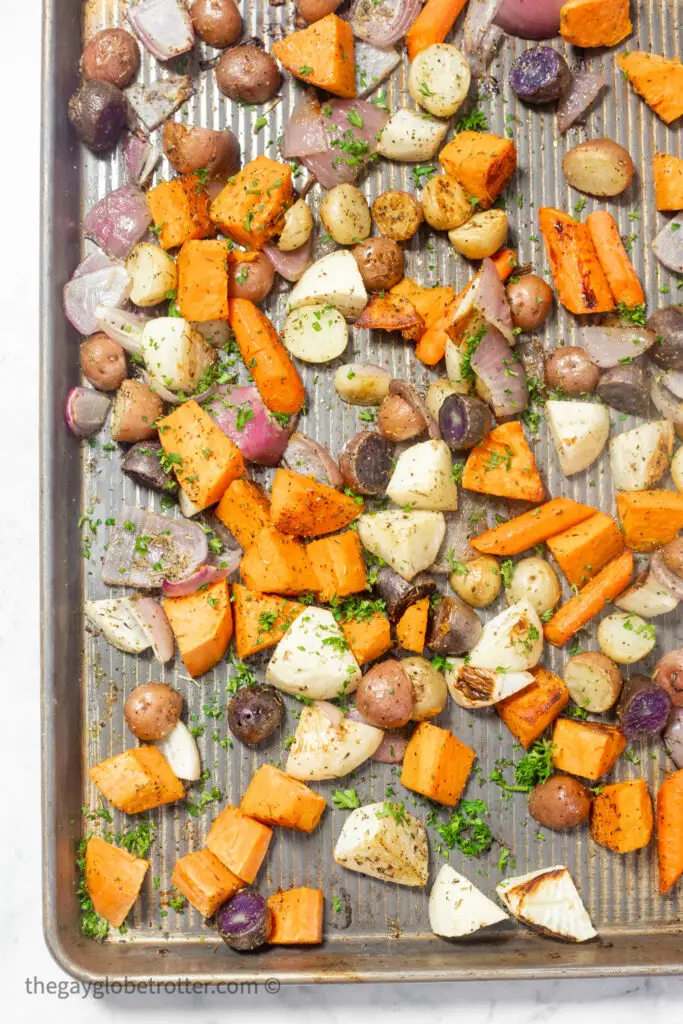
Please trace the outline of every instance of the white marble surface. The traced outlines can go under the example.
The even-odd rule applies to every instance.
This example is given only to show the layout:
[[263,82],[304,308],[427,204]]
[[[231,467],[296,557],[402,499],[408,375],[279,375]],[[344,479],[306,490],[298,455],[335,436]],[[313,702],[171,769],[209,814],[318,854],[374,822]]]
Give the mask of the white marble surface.
[[[683,979],[466,984],[429,986],[293,987],[272,996],[265,993],[249,996],[121,996],[98,999],[81,991],[68,994],[68,979],[49,957],[42,938],[40,884],[38,530],[38,213],[40,94],[40,0],[2,0],[3,57],[0,63],[0,90],[3,97],[16,97],[15,81],[21,78],[22,100],[3,113],[3,142],[0,163],[0,363],[0,447],[2,463],[2,524],[0,528],[0,659],[4,705],[0,744],[3,818],[11,827],[3,826],[0,844],[2,925],[0,929],[0,1013],[11,1024],[32,1020],[47,1011],[53,1024],[64,1021],[97,1024],[104,1021],[195,1020],[210,1024],[236,1012],[246,1020],[259,1020],[276,1011],[281,1021],[346,1021],[370,1014],[378,1024],[405,1013],[414,1022],[459,1019],[471,1024],[487,1021],[523,1022],[619,1020],[621,1024],[678,1020],[683,1008]],[[28,994],[35,977],[45,986],[44,994]]]

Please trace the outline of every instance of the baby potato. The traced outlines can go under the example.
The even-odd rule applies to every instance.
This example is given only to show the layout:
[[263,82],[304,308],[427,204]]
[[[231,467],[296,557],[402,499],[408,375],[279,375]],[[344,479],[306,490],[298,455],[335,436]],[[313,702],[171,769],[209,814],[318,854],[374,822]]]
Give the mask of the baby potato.
[[508,231],[508,219],[505,211],[497,209],[492,209],[475,214],[464,225],[450,231],[448,236],[452,246],[457,252],[469,259],[483,259],[492,255],[502,247],[506,239]]
[[417,55],[410,66],[408,85],[409,91],[414,101],[437,117],[447,118],[456,113],[466,98],[469,90],[471,79],[470,67],[463,53],[452,44],[438,43],[428,47]]
[[345,183],[334,187],[327,192],[320,206],[320,217],[329,235],[340,245],[349,245],[360,242],[369,236],[371,229],[370,209],[364,196],[358,187]]
[[335,373],[333,384],[336,392],[341,399],[349,404],[361,406],[379,406],[387,396],[392,377],[390,371],[383,367],[361,363],[352,363],[340,366]]
[[609,139],[598,139],[581,143],[569,150],[563,160],[563,170],[570,186],[587,194],[601,197],[618,195],[628,188],[634,173],[634,165],[630,155],[625,148]]
[[375,666],[363,676],[356,691],[356,706],[368,723],[382,729],[398,728],[406,724],[411,719],[413,708],[413,687],[410,677],[397,659],[389,658]]
[[124,718],[129,728],[137,738],[147,742],[161,739],[168,735],[178,723],[182,709],[183,701],[182,695],[168,684],[156,682],[136,686],[126,699],[124,706]]
[[622,688],[622,678],[618,667],[607,655],[596,652],[582,652],[570,658],[565,665],[564,680],[572,700],[580,707],[594,713],[601,713],[612,707],[618,701]]
[[409,677],[412,685],[413,696],[412,721],[424,721],[434,717],[441,712],[446,705],[448,697],[448,690],[444,675],[433,667],[431,661],[419,656],[403,658],[400,664]]
[[148,440],[157,435],[156,421],[164,414],[164,403],[153,390],[141,381],[134,379],[127,379],[119,386],[114,399],[111,418],[111,436],[113,441],[131,443]]
[[599,624],[597,637],[599,645],[604,654],[619,664],[632,664],[646,657],[654,648],[656,641],[656,628],[637,615],[629,613],[616,613],[606,616]]
[[284,214],[285,224],[277,244],[278,248],[282,251],[293,251],[305,244],[311,233],[313,226],[313,219],[309,208],[304,199],[299,199]]
[[126,269],[131,282],[130,300],[136,305],[144,308],[158,305],[167,297],[167,293],[175,289],[177,284],[177,275],[176,264],[166,252],[155,244],[143,242],[134,247],[126,262]]
[[540,616],[554,609],[561,597],[561,588],[556,573],[552,567],[545,559],[538,557],[530,557],[521,560],[515,564],[509,585],[505,589],[505,594],[508,605],[512,605],[526,597]]
[[445,174],[441,174],[429,179],[422,191],[421,200],[424,217],[428,224],[436,230],[450,231],[463,225],[472,216],[473,207],[464,189],[456,179]]
[[555,774],[544,782],[535,786],[529,796],[528,807],[530,815],[541,825],[556,830],[565,831],[576,827],[587,819],[591,806],[591,795],[586,786],[577,779],[563,774]]
[[497,597],[501,588],[501,578],[498,561],[493,555],[480,555],[467,562],[462,568],[459,564],[449,578],[450,585],[460,598],[473,607],[482,608],[491,604]]
[[374,201],[372,209],[372,217],[380,234],[397,242],[408,240],[415,234],[423,220],[423,211],[421,206],[412,194],[398,190],[392,190],[382,194]]
[[428,411],[434,420],[438,422],[439,412],[446,398],[453,394],[459,393],[458,390],[448,378],[444,378],[431,382],[426,393],[425,402]]

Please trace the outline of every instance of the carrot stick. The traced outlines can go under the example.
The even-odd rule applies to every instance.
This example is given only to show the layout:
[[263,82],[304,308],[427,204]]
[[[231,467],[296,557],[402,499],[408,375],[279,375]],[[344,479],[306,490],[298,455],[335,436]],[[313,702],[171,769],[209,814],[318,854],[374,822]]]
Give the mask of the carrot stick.
[[568,310],[575,314],[587,314],[610,312],[614,309],[614,301],[601,264],[597,257],[591,234],[586,225],[575,221],[573,217],[557,209],[544,207],[539,210],[539,223],[546,247],[552,275],[559,299]]
[[668,892],[683,872],[683,830],[680,825],[683,820],[683,771],[676,771],[661,784],[657,800],[657,838],[660,893]]
[[470,541],[471,545],[480,552],[502,556],[510,556],[518,554],[588,519],[595,513],[595,509],[564,498],[556,498],[539,507],[485,532]]
[[563,645],[610,601],[619,595],[630,583],[633,570],[633,558],[630,551],[626,551],[614,559],[575,596],[565,603],[544,627],[544,633],[548,642],[558,647]]
[[596,252],[615,302],[631,307],[643,304],[645,300],[644,292],[624,246],[616,223],[611,213],[607,211],[600,211],[589,214],[586,220],[586,225],[590,233]]
[[413,61],[417,55],[431,45],[443,42],[466,4],[467,0],[428,0],[421,12],[407,33],[406,38],[409,60]]
[[[453,324],[455,315],[465,294],[480,274],[478,273],[458,295],[450,302],[443,315],[432,326],[427,329],[418,342],[415,350],[417,358],[421,360],[425,365],[431,366],[435,365],[445,356],[446,346],[449,337],[448,330]],[[509,278],[517,264],[517,257],[513,250],[505,248],[498,251],[492,258],[501,279],[504,283]]]
[[271,322],[254,303],[244,298],[229,299],[229,321],[246,367],[252,375],[264,403],[272,412],[289,415],[299,412],[305,401],[304,388],[298,373]]

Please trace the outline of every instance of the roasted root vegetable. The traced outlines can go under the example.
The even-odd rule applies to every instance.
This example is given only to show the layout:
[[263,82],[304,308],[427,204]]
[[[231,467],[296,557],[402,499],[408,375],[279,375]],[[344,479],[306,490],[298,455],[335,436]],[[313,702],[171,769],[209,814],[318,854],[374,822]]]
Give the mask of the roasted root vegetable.
[[521,424],[517,421],[511,421],[494,429],[483,442],[470,451],[462,476],[462,487],[481,493],[536,502],[542,501],[545,496],[545,488],[538,472],[533,454],[525,439]]
[[376,148],[379,154],[394,161],[411,163],[431,160],[436,154],[448,130],[448,123],[406,108],[402,108],[392,114],[380,133]]
[[591,814],[590,833],[593,840],[617,853],[628,853],[648,845],[653,835],[654,818],[652,801],[646,781],[642,779],[633,779],[607,785],[594,799]]
[[606,616],[599,624],[597,637],[599,646],[606,655],[619,664],[632,664],[647,656],[654,648],[656,641],[656,627],[636,615],[621,612]]
[[149,865],[149,861],[136,856],[107,842],[98,836],[90,836],[85,849],[85,885],[95,911],[114,927],[120,928],[137,898]]
[[666,490],[622,491],[616,494],[617,511],[626,546],[635,552],[646,552],[653,551],[673,540],[683,525],[683,494]]
[[230,179],[211,205],[211,217],[225,235],[233,241],[248,248],[261,249],[265,243],[282,231],[285,223],[285,211],[295,203],[291,169],[288,164],[274,161],[262,155],[251,161]]
[[565,498],[555,498],[545,504],[497,526],[471,539],[470,543],[477,550],[483,553],[507,557],[518,554],[574,527],[593,516],[596,509]]
[[401,776],[401,784],[407,788],[437,802],[454,807],[460,799],[470,773],[476,753],[460,741],[452,732],[422,721],[417,727],[406,748]]
[[396,659],[390,658],[377,664],[360,679],[356,693],[356,706],[365,720],[380,729],[395,729],[405,725],[412,717],[412,685],[409,677]]
[[344,484],[354,492],[360,495],[376,495],[385,491],[391,477],[394,464],[393,449],[379,433],[372,431],[361,431],[349,440],[340,453],[339,466]]
[[570,73],[567,63],[563,56],[550,46],[536,46],[522,52],[513,62],[509,76],[510,85],[514,93],[525,102],[533,104],[543,104],[557,101],[569,85]]
[[617,522],[611,517],[602,512],[598,512],[574,526],[547,539],[548,548],[571,586],[581,588],[601,570],[605,565],[622,552],[624,544]]
[[334,849],[334,860],[341,866],[381,880],[409,886],[425,886],[428,878],[428,847],[427,834],[422,822],[403,809],[402,804],[394,805],[388,801],[357,808],[347,817]]
[[446,675],[446,679],[449,692],[458,706],[471,709],[477,709],[492,706],[528,686],[533,680],[531,674],[524,670],[515,671],[493,670],[472,665],[463,658],[450,660]]
[[229,300],[229,315],[231,327],[244,362],[252,376],[265,405],[274,413],[290,415],[299,412],[305,402],[305,392],[299,375],[268,317],[252,301],[237,298]]
[[139,307],[151,307],[159,304],[167,297],[167,293],[175,289],[177,282],[177,270],[174,262],[163,249],[151,243],[141,242],[133,248],[126,261],[126,269],[131,282],[130,300]]
[[446,173],[460,182],[467,194],[478,200],[479,209],[486,210],[492,205],[506,186],[516,168],[517,158],[515,146],[513,141],[491,134],[466,130],[460,133],[446,145],[439,155],[439,159]]
[[151,386],[186,394],[194,392],[206,372],[216,362],[216,352],[196,328],[182,318],[169,316],[150,319],[145,325],[140,343],[140,352],[149,373]]
[[205,918],[211,917],[226,900],[243,887],[244,882],[231,871],[208,849],[202,849],[185,856],[176,861],[171,878],[171,883],[187,898],[190,903]]
[[361,673],[347,643],[333,615],[329,610],[311,606],[301,613],[292,623],[278,644],[266,670],[266,680],[284,692],[321,700],[333,699],[341,691],[351,694],[360,681]]
[[423,721],[435,717],[446,705],[448,697],[448,692],[445,679],[442,673],[437,670],[430,661],[422,657],[402,658],[401,665],[411,680],[413,702],[411,720],[416,721]]
[[114,806],[128,814],[139,813],[181,799],[185,794],[184,788],[159,750],[153,746],[145,746],[125,751],[89,768],[89,776],[101,792]]
[[406,340],[419,340],[425,330],[425,321],[408,298],[391,293],[387,295],[374,295],[365,308],[356,322],[357,328],[366,328],[374,330],[399,331]]
[[271,491],[271,520],[274,526],[284,534],[308,537],[315,537],[340,530],[347,526],[363,512],[363,505],[358,505],[353,498],[341,493],[335,489],[292,471],[280,469],[276,472]]
[[168,459],[172,464],[178,482],[197,510],[205,509],[219,501],[232,481],[242,476],[245,471],[245,465],[239,449],[218,427],[206,411],[195,400],[189,400],[176,408],[171,414],[159,421],[159,436]]
[[471,80],[470,67],[463,53],[454,45],[441,42],[435,42],[412,57],[408,81],[409,92],[413,100],[435,117],[448,118],[455,114],[462,105],[467,96]]
[[571,657],[565,665],[564,680],[570,696],[574,703],[592,713],[601,713],[612,707],[618,701],[622,688],[622,677],[616,664],[606,654],[594,652],[581,652]]
[[180,719],[183,703],[182,695],[168,684],[153,682],[136,686],[129,694],[124,704],[124,718],[128,727],[137,738],[146,742],[162,739],[174,729]]
[[383,740],[383,731],[367,723],[346,718],[333,722],[327,712],[325,704],[302,708],[285,768],[288,776],[305,781],[339,778],[353,771],[376,752]]
[[325,799],[297,780],[290,777],[270,764],[263,764],[255,773],[242,799],[240,807],[243,813],[268,825],[293,829],[305,832],[312,832],[316,827],[326,806]]
[[552,758],[555,769],[595,781],[609,772],[618,758],[626,747],[626,738],[618,727],[602,723],[577,721],[566,718],[559,718],[555,723],[552,738],[553,749]]
[[238,658],[243,659],[277,644],[293,621],[304,609],[304,605],[272,595],[250,590],[241,584],[236,583],[231,588],[232,605],[233,609],[235,645]]
[[418,55],[430,47],[443,42],[453,27],[468,0],[428,0],[408,30],[405,39],[409,60],[414,61]]
[[255,878],[266,855],[273,831],[267,826],[243,813],[238,806],[227,805],[213,821],[206,840],[207,848],[228,868],[243,881],[251,883]]
[[683,873],[683,838],[681,834],[680,822],[683,815],[683,771],[677,771],[664,780],[657,795],[657,837],[659,880],[659,891],[663,894],[670,890]]
[[559,831],[564,831],[575,828],[587,819],[591,809],[591,794],[587,787],[577,779],[567,775],[556,773],[544,782],[536,784],[529,796],[528,807],[529,813],[540,825]]
[[595,616],[601,611],[608,602],[613,600],[630,584],[633,571],[633,558],[630,551],[624,551],[609,563],[576,595],[566,602],[544,626],[544,633],[547,641],[555,646],[562,646]]
[[143,382],[135,379],[123,380],[115,395],[111,417],[111,436],[114,441],[132,443],[151,439],[157,435],[157,422],[164,412],[164,404],[159,396]]
[[195,593],[182,597],[163,598],[162,605],[173,630],[184,665],[191,676],[201,675],[215,666],[225,655],[232,637],[233,629],[232,613],[226,580],[222,579],[209,584]]
[[539,556],[532,556],[515,563],[509,582],[505,587],[505,596],[509,605],[527,599],[540,618],[547,617],[561,600],[561,587],[556,574],[551,564]]
[[659,152],[654,155],[653,162],[653,172],[654,176],[656,208],[660,211],[679,211],[683,209],[683,159]]
[[270,525],[270,504],[268,498],[259,486],[244,477],[239,477],[231,482],[225,491],[215,511],[216,516],[230,531],[242,548],[246,550],[256,539],[261,530]]
[[389,387],[392,377],[390,372],[383,367],[360,363],[350,363],[339,367],[334,376],[334,389],[341,400],[353,405],[366,406],[378,406],[387,397]]
[[307,363],[327,363],[342,356],[348,345],[348,330],[346,322],[340,312],[325,305],[303,307],[291,311],[286,319],[283,331],[283,339],[285,347],[291,355]]
[[215,234],[215,226],[210,219],[209,210],[209,197],[196,175],[185,175],[170,181],[164,181],[147,192],[147,202],[157,230],[159,242],[163,249],[171,249],[183,245],[187,240],[208,238]]
[[263,529],[254,542],[246,551],[240,564],[240,571],[244,582],[250,590],[265,593],[271,592],[294,596],[315,591],[319,583],[304,547],[298,540],[270,526]]
[[641,425],[614,437],[610,444],[610,464],[614,485],[618,490],[635,491],[652,490],[668,470],[674,446],[674,426],[669,420],[656,420]]
[[196,322],[216,320],[227,320],[229,316],[228,297],[229,280],[228,265],[228,244],[223,240],[191,240],[184,243],[177,257],[178,290],[177,301],[182,317],[189,321]]
[[622,70],[628,77],[635,90],[665,123],[670,124],[683,115],[683,66],[679,57],[667,58],[653,53],[636,50],[619,55],[618,62]]
[[552,274],[560,301],[571,313],[578,314],[610,312],[614,309],[614,301],[603,269],[599,261],[591,235],[587,227],[576,221],[568,214],[553,208],[544,207],[539,210],[539,222],[546,246]]
[[461,255],[473,260],[482,259],[493,256],[505,243],[508,232],[508,217],[504,210],[495,209],[478,212],[462,225],[449,231],[448,236],[452,247]]
[[449,938],[459,938],[473,933],[482,928],[507,920],[507,914],[463,876],[459,874],[448,864],[444,864],[440,869],[430,893],[429,902],[430,927],[435,934]]
[[424,651],[430,605],[429,598],[423,598],[406,610],[398,621],[396,627],[397,644],[403,649],[420,654]]
[[270,896],[267,901],[272,923],[268,941],[272,945],[309,945],[321,943],[323,935],[323,911],[324,901],[323,894],[320,890],[303,887],[279,892]]
[[230,731],[237,739],[246,744],[256,744],[269,737],[281,723],[285,708],[281,695],[275,688],[268,685],[251,685],[240,688],[229,704],[227,714]]
[[432,614],[426,641],[431,650],[443,655],[463,655],[476,645],[482,633],[481,623],[475,611],[463,601],[456,597],[441,596]]
[[359,665],[374,661],[387,652],[392,647],[391,625],[386,615],[379,611],[370,612],[369,617],[358,620],[343,621],[340,625],[345,638],[348,643],[352,653]]
[[335,186],[326,192],[320,206],[320,217],[324,227],[333,240],[343,246],[361,242],[370,235],[372,224],[369,206],[362,192],[354,185],[347,182]]
[[302,306],[319,305],[330,305],[341,313],[345,318],[353,320],[359,317],[368,301],[365,285],[355,258],[349,250],[340,250],[328,254],[315,262],[305,271],[289,295],[288,307],[290,311]]
[[411,446],[398,457],[393,474],[386,488],[387,496],[397,505],[414,509],[437,511],[456,510],[458,503],[457,486],[453,479],[451,454],[447,444],[439,440],[431,440]]
[[503,722],[525,749],[529,749],[567,705],[569,698],[567,687],[560,677],[541,666],[537,666],[531,670],[534,682],[496,704],[496,710]]
[[599,261],[616,305],[622,304],[628,307],[640,305],[645,302],[645,296],[636,272],[632,265],[624,245],[617,225],[611,213],[607,211],[595,211],[586,217],[586,226],[589,232]]
[[214,919],[216,929],[225,943],[232,948],[242,951],[251,951],[265,945],[272,930],[272,915],[265,897],[249,886],[237,892],[221,906]]
[[350,24],[331,13],[304,29],[294,32],[273,44],[272,51],[274,55],[292,75],[307,83],[343,98],[354,98],[356,93],[354,66],[354,41]]
[[507,878],[497,885],[496,892],[510,913],[537,933],[571,942],[585,942],[597,936],[568,869],[562,865],[555,865],[513,878]]
[[633,26],[630,17],[630,0],[566,0],[560,11],[560,34],[566,42],[582,48],[608,47],[615,46],[632,33]]
[[[615,196],[625,191],[631,182],[635,169],[630,155],[626,149],[610,139],[603,138],[578,144],[568,151],[563,160],[563,170],[570,186],[584,193],[595,196]],[[586,224],[590,227],[588,219]]]
[[558,455],[561,470],[565,476],[570,476],[582,471],[592,465],[599,456],[608,440],[610,425],[609,413],[605,407],[591,402],[578,402],[551,400],[546,403],[546,414],[552,439]]
[[307,546],[307,553],[319,582],[317,587],[320,600],[327,603],[339,598],[364,591],[368,588],[368,580],[360,542],[356,531],[348,530],[334,536],[321,539],[313,542]]

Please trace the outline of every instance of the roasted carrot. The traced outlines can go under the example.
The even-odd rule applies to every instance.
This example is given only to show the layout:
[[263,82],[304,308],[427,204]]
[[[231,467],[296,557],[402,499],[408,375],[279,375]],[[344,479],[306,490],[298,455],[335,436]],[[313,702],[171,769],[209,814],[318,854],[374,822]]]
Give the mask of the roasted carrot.
[[120,927],[123,923],[137,898],[149,865],[149,861],[135,856],[123,849],[117,847],[96,836],[92,836],[87,843],[85,853],[85,884],[92,901],[95,911],[103,917],[114,927]]
[[425,598],[412,605],[406,610],[397,623],[396,628],[397,643],[401,648],[421,655],[424,649],[430,605],[429,598]]
[[176,861],[171,878],[172,883],[204,917],[210,917],[227,899],[244,886],[243,880],[239,878],[208,849],[203,849],[184,856]]
[[630,17],[630,0],[566,0],[560,11],[560,34],[566,42],[581,48],[611,47],[616,45],[631,34],[633,27]]
[[517,421],[510,421],[494,429],[481,443],[470,451],[462,476],[462,486],[467,489],[486,494],[537,502],[545,498],[545,488],[538,472],[533,454],[525,439],[521,424]]
[[591,811],[590,828],[591,838],[596,842],[618,853],[627,853],[647,846],[652,838],[654,821],[652,801],[646,781],[642,779],[633,779],[608,785],[594,799]]
[[231,587],[234,622],[235,645],[237,656],[242,659],[278,643],[291,623],[304,609],[305,605],[278,597],[253,591],[242,585],[236,583]]
[[229,300],[230,323],[243,360],[253,379],[265,404],[272,412],[290,415],[300,411],[305,401],[305,393],[300,376],[267,316],[252,301],[237,298]]
[[630,583],[633,571],[633,558],[630,551],[625,551],[614,559],[577,594],[564,604],[544,626],[544,633],[548,642],[558,647],[564,645],[579,630],[625,589]]
[[408,51],[409,60],[413,61],[418,54],[434,44],[443,42],[453,27],[468,0],[428,0],[406,35],[405,40]]
[[656,153],[653,162],[653,168],[655,187],[656,208],[660,211],[678,211],[683,210],[683,159],[663,153]]
[[318,580],[303,545],[295,537],[288,536],[271,526],[264,529],[245,553],[240,564],[240,571],[244,582],[251,590],[266,593],[271,592],[288,595],[297,595],[317,591]]
[[89,776],[101,792],[114,806],[128,814],[139,813],[181,799],[185,795],[182,783],[176,776],[163,754],[154,746],[144,746],[124,751],[89,768]]
[[518,554],[535,546],[593,516],[596,509],[578,503],[566,498],[555,498],[541,506],[497,526],[470,540],[470,544],[479,552],[501,556],[510,556]]
[[683,64],[678,56],[671,58],[643,51],[633,51],[619,55],[618,64],[626,74],[635,90],[664,122],[669,124],[683,116]]
[[266,855],[272,835],[272,829],[241,811],[239,807],[228,805],[221,811],[212,824],[207,837],[207,848],[232,872],[246,882],[253,882]]
[[222,579],[209,584],[195,593],[180,597],[162,598],[162,604],[176,639],[181,657],[188,672],[193,677],[203,674],[215,666],[226,653],[233,633],[232,615],[226,579]]
[[209,216],[210,205],[208,195],[196,175],[190,174],[168,181],[164,181],[147,192],[146,197],[158,235],[159,243],[165,250],[180,246],[189,240],[209,238],[217,232]]
[[307,787],[301,782],[290,777],[270,764],[263,764],[254,775],[241,801],[241,809],[243,813],[249,815],[266,824],[308,832],[312,832],[317,825],[326,807],[325,798]]
[[342,631],[357,662],[363,664],[376,660],[388,651],[392,646],[391,628],[389,620],[381,611],[374,611],[369,618],[358,621],[352,620],[340,623]]
[[272,47],[272,53],[292,75],[308,84],[327,91],[342,98],[352,98],[356,96],[354,65],[354,40],[350,24],[331,13],[303,29],[295,32],[274,43]]
[[517,166],[517,157],[515,145],[511,140],[489,133],[470,131],[463,131],[458,134],[440,152],[439,159],[447,174],[459,181],[468,195],[478,199],[478,209],[487,209],[494,203],[509,181]]
[[235,480],[229,485],[215,510],[216,517],[228,528],[242,548],[246,550],[254,541],[263,528],[270,524],[270,502],[260,486],[242,477]]
[[294,202],[294,194],[291,169],[288,164],[275,161],[261,155],[248,163],[230,179],[211,205],[211,217],[225,235],[233,241],[250,249],[260,249],[274,236],[281,232],[286,211]]
[[562,211],[552,208],[544,207],[539,210],[539,223],[544,238],[553,279],[561,302],[573,314],[583,314],[609,312],[614,309],[614,301],[602,267],[598,259],[591,235],[587,227]]
[[308,537],[316,537],[343,529],[363,512],[364,504],[357,504],[353,498],[329,486],[290,470],[278,469],[274,478],[271,491],[271,518],[273,525],[286,534]]
[[[417,358],[426,365],[432,366],[437,364],[445,355],[447,342],[449,337],[448,330],[452,327],[455,316],[465,294],[469,289],[473,281],[479,277],[478,273],[460,293],[451,300],[441,316],[432,322],[426,319],[427,328],[417,344],[415,352]],[[517,258],[514,251],[508,248],[499,250],[492,258],[501,280],[505,281],[509,278],[517,264]]]
[[596,512],[593,516],[546,540],[548,547],[570,585],[581,588],[615,557],[620,554],[624,547],[623,537],[615,519],[602,512]]
[[390,332],[399,331],[405,340],[417,341],[423,335],[426,326],[423,318],[419,313],[411,300],[401,294],[375,294],[371,299],[356,322],[356,327]]
[[268,897],[267,903],[271,914],[272,929],[268,940],[270,944],[282,945],[303,944],[316,944],[322,942],[323,932],[323,894],[320,890],[303,887],[286,891],[281,891]]
[[328,603],[335,599],[368,590],[368,580],[362,548],[357,533],[351,529],[339,534],[312,542],[306,548],[309,559],[318,578],[318,592],[321,602]]
[[228,266],[227,262],[228,244],[225,240],[188,240],[183,244],[176,261],[178,279],[177,296],[178,306],[182,317],[191,322],[198,322],[221,319],[227,320],[229,315],[228,300]]
[[628,308],[645,303],[645,296],[636,272],[631,263],[621,238],[618,227],[611,213],[607,211],[598,211],[588,215],[586,222],[596,253],[616,305],[622,303]]
[[555,723],[552,738],[552,757],[553,765],[558,771],[580,776],[594,781],[610,771],[618,758],[626,747],[627,739],[618,727],[600,722],[584,722],[566,718],[558,718]]
[[683,770],[675,772],[665,779],[659,790],[657,798],[657,836],[659,883],[660,894],[669,891],[683,873]]
[[533,743],[557,717],[567,704],[569,699],[569,692],[563,680],[547,669],[539,666],[531,670],[535,682],[496,704],[496,710],[502,720],[523,747],[527,750]]
[[683,495],[673,491],[661,489],[657,490],[631,492],[621,491],[616,494],[617,511],[626,546],[635,552],[650,552],[672,541],[683,526]]
[[403,786],[431,799],[448,806],[455,806],[460,799],[470,773],[476,753],[460,741],[449,731],[423,721],[417,727],[406,748],[400,780]]

